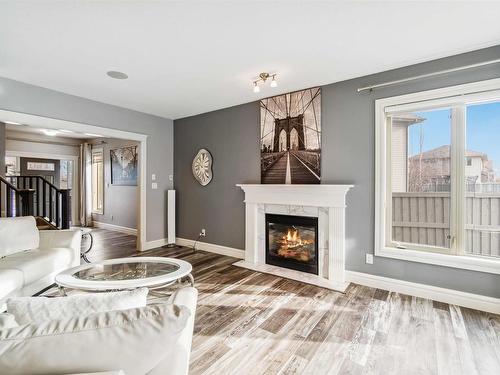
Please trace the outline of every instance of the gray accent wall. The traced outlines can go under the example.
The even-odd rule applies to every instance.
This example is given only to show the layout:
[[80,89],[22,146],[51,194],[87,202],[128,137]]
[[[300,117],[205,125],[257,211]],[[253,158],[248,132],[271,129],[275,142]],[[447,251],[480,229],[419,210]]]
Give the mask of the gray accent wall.
[[[173,175],[173,121],[168,119],[98,102],[9,79],[0,77],[0,109],[59,119],[143,134],[148,135],[147,144],[147,227],[146,240],[151,241],[166,238],[166,191],[174,186],[168,175]],[[150,178],[153,173],[157,175],[158,190],[152,190]]]
[[[100,148],[103,150],[104,162],[104,201],[103,214],[92,213],[92,219],[95,221],[124,227],[128,228],[137,229],[138,217],[138,200],[139,186],[123,186],[113,185],[111,179],[111,173],[110,150],[127,146],[138,146],[138,142],[114,139],[105,139],[103,144],[93,144],[92,148]],[[136,151],[140,154],[139,146]]]
[[[195,240],[202,229],[206,229],[206,236],[202,241],[242,249],[244,248],[244,234],[245,216],[242,190],[234,185],[241,183],[260,183],[260,129],[258,124],[259,114],[259,104],[255,102],[175,121],[175,179],[175,185],[177,202],[177,237]],[[213,179],[208,186],[203,187],[194,179],[191,169],[192,161],[200,148],[206,148],[213,156]]]
[[[496,65],[425,79],[377,90],[373,92],[356,93],[357,88],[373,84],[390,81],[450,68],[500,58],[500,46],[486,49],[328,85],[322,87],[322,183],[333,184],[352,183],[356,187],[348,193],[346,231],[347,269],[392,278],[431,285],[500,298],[500,275],[458,269],[379,257],[375,257],[373,266],[365,263],[365,254],[374,252],[374,207],[375,153],[374,104],[376,99],[459,84],[500,77],[500,66]],[[174,121],[175,150],[174,154],[177,197],[177,236],[194,240],[202,227],[207,230],[206,242],[240,249],[244,249],[244,195],[235,183],[260,183],[259,137],[259,102],[246,104]],[[208,148],[214,158],[214,178],[210,185],[203,189],[191,175],[191,161],[200,147]]]

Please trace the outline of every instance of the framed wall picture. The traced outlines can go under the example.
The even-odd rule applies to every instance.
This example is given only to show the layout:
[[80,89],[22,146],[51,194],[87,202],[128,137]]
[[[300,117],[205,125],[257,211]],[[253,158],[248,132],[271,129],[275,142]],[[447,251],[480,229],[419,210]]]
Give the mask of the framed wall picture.
[[260,145],[261,157],[261,184],[319,184],[321,180],[321,87],[316,87],[260,100],[260,113],[261,141]]
[[111,185],[132,186],[137,186],[138,162],[137,146],[128,146],[110,150],[111,178]]

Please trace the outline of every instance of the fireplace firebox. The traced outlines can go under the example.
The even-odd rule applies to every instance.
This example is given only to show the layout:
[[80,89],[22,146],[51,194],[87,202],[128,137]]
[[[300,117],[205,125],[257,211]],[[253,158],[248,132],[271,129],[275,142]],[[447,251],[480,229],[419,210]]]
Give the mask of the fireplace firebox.
[[270,214],[266,214],[266,263],[272,265],[309,273],[318,275],[318,218],[312,217]]

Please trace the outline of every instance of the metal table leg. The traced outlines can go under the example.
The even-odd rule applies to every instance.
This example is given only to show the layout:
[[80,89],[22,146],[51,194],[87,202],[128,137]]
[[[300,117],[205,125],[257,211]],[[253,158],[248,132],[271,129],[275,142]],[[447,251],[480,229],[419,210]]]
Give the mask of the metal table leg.
[[58,285],[58,289],[60,294],[65,297],[66,296],[67,296],[66,292],[63,286]]
[[191,273],[187,275],[187,277],[192,287],[194,287],[195,284],[194,279],[194,278]]
[[87,236],[90,238],[90,244],[87,250],[82,252],[81,253],[81,258],[87,263],[91,263],[86,254],[90,252],[93,246],[93,237],[91,233],[90,232],[82,234],[82,237]]

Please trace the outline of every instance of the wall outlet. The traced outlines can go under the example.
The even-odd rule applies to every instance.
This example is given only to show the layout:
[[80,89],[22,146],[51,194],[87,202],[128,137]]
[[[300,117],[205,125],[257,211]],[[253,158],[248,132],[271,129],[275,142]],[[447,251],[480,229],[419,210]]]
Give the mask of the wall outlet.
[[169,181],[173,181],[173,175],[169,175],[168,179],[169,177]]
[[156,181],[156,174],[152,174],[151,179],[153,180],[151,181]]
[[201,229],[200,236],[201,236],[205,237],[206,235],[206,230],[205,229]]
[[373,254],[369,253],[366,253],[366,263],[369,264],[373,264]]
[[153,182],[151,186],[152,186],[152,189],[158,189],[158,184],[155,182]]

